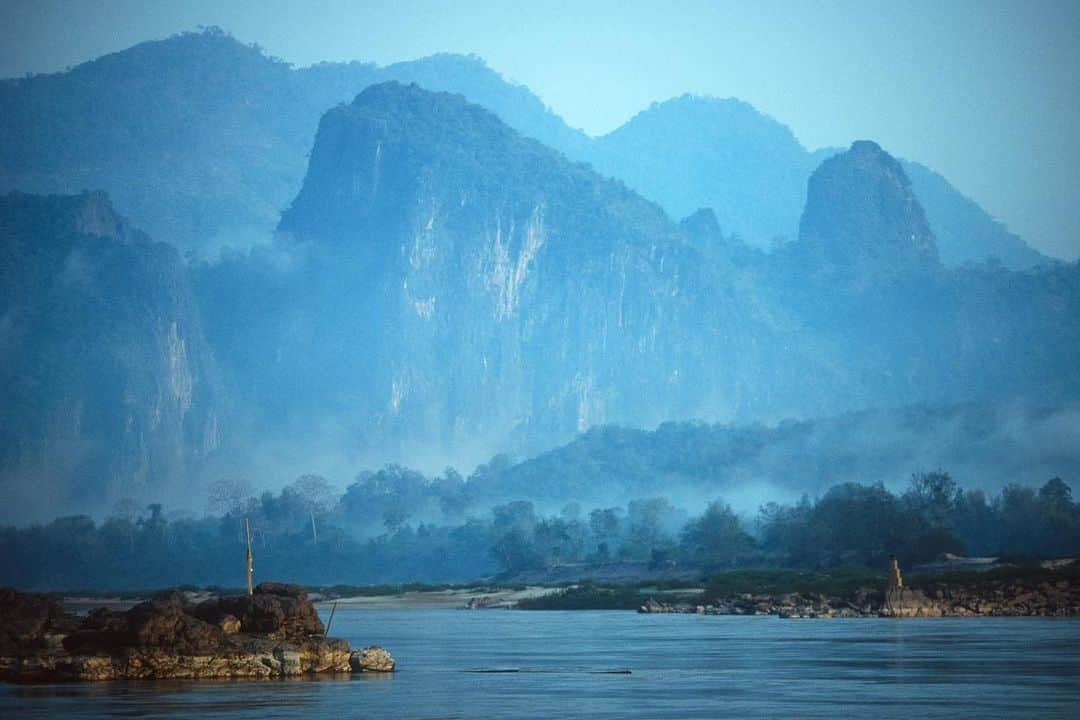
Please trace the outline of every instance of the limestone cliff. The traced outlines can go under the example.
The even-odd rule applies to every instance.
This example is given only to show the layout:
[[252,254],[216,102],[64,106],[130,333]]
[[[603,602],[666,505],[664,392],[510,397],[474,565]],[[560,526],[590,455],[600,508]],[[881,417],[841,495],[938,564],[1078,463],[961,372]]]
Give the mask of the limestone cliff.
[[0,466],[0,489],[5,508],[25,515],[77,501],[88,511],[118,497],[168,496],[168,489],[217,447],[223,407],[215,362],[202,334],[202,325],[184,266],[173,247],[155,243],[118,216],[103,193],[85,193],[78,196],[34,196],[13,194],[0,198]]
[[[1039,399],[1076,391],[1077,372],[1062,368],[1077,340],[1072,314],[1080,284],[1076,267],[1060,267],[1004,276],[1024,284],[1014,305],[987,306],[991,288],[981,270],[949,270],[940,264],[933,235],[901,165],[877,145],[864,141],[822,164],[811,180],[800,238],[766,254],[724,235],[714,213],[704,209],[677,226],[652,202],[516,132],[486,110],[453,95],[387,82],[326,113],[321,123],[302,190],[282,217],[276,248],[215,267],[203,283],[211,341],[267,436],[320,437],[330,427],[376,462],[420,456],[469,465],[500,449],[526,453],[559,444],[596,423],[651,426],[672,418],[736,421],[807,417],[873,407],[1022,397],[1036,388]],[[1020,294],[1040,308],[1037,335],[1049,341],[1019,362],[986,356],[998,350],[1016,359],[1020,335],[1033,321],[1020,311]],[[1000,331],[1010,334],[1008,350],[993,340]]]
[[[297,398],[311,412],[339,413],[354,420],[356,435],[370,440],[407,437],[445,448],[486,441],[488,448],[517,435],[531,448],[548,446],[600,422],[653,424],[667,417],[756,417],[785,411],[802,384],[798,367],[815,364],[792,339],[783,313],[746,286],[727,262],[705,262],[694,241],[652,204],[623,187],[514,132],[489,112],[458,97],[390,83],[369,88],[351,104],[328,112],[321,124],[303,189],[281,220],[279,246],[292,262],[279,312],[241,343],[261,342],[276,363],[237,375]],[[238,342],[221,332],[221,343]]]

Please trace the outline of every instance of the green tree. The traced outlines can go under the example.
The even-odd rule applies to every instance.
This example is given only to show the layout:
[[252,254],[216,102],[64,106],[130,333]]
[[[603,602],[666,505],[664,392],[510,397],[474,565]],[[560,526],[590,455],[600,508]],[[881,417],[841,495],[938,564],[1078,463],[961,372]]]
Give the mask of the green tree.
[[927,527],[933,529],[952,527],[956,507],[961,494],[954,479],[948,473],[939,470],[935,472],[913,474],[908,488],[903,497],[908,506]]
[[740,520],[730,506],[720,501],[714,501],[709,504],[703,515],[687,524],[681,535],[681,548],[684,554],[695,562],[709,568],[738,566],[749,559],[755,548],[754,540],[743,528]]
[[534,533],[537,521],[532,503],[525,501],[516,501],[492,508],[493,519],[492,536],[490,543],[491,552],[496,561],[505,572],[511,573],[541,567],[543,560],[534,543]]

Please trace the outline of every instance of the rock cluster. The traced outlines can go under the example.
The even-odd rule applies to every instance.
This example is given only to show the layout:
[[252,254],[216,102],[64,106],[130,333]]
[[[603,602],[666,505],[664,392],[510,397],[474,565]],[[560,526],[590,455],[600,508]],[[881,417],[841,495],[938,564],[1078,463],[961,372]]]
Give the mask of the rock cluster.
[[720,615],[774,615],[784,618],[905,617],[1018,616],[1080,616],[1080,586],[1066,578],[1041,580],[1029,583],[1016,579],[986,579],[977,585],[964,584],[933,583],[922,589],[907,588],[890,603],[886,603],[884,593],[879,590],[859,589],[847,597],[836,597],[813,593],[762,594],[741,594],[719,599],[709,604],[666,603],[650,598],[637,610],[641,613],[690,613]]
[[989,579],[975,588],[963,587],[945,582],[932,584],[923,591],[904,591],[899,610],[893,613],[905,616],[1034,616],[1073,617],[1080,616],[1080,585],[1067,577],[1055,578],[1049,577],[1032,583],[1016,579]]
[[81,618],[66,614],[56,602],[44,596],[0,590],[0,678],[17,681],[94,680],[149,678],[272,678],[314,673],[345,673],[353,671],[391,671],[395,662],[383,648],[368,648],[357,663],[346,640],[325,637],[323,625],[305,592],[298,586],[264,582],[252,595],[212,598],[194,606],[180,592],[166,592],[123,612],[100,608]]
[[650,598],[638,609],[638,613],[681,613],[715,615],[775,615],[786,618],[853,617],[869,616],[879,614],[869,605],[860,606],[850,602],[815,594],[791,593],[781,595],[755,594],[746,593],[729,597],[710,604],[666,603]]

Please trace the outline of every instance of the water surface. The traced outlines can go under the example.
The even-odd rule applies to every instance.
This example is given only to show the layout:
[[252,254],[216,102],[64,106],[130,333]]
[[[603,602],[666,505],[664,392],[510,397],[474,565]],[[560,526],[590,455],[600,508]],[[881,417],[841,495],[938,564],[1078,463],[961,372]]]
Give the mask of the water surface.
[[0,717],[282,718],[287,717],[480,718],[586,717],[590,718],[863,717],[881,718],[1034,717],[1076,718],[1080,704],[1080,620],[999,618],[906,620],[781,620],[777,618],[639,614],[627,612],[558,612],[338,609],[332,633],[355,645],[382,644],[391,650],[400,666],[393,676],[361,675],[337,679],[266,681],[171,681],[0,686]]

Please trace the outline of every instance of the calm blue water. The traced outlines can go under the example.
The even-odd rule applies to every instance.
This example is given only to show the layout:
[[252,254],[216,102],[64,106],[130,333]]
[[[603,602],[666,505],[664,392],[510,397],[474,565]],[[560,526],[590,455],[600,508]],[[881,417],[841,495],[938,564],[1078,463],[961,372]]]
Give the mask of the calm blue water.
[[[390,648],[400,665],[393,676],[363,675],[340,679],[245,682],[156,682],[0,687],[0,716],[43,718],[147,717],[152,718],[340,718],[366,716],[377,718],[686,718],[773,717],[960,718],[1080,717],[1080,620],[994,618],[891,621],[881,620],[781,620],[776,618],[646,615],[624,612],[404,611],[338,610],[332,634],[346,638],[354,645],[381,644]],[[482,674],[469,669],[519,669],[517,673]],[[630,676],[594,673],[629,668]]]

